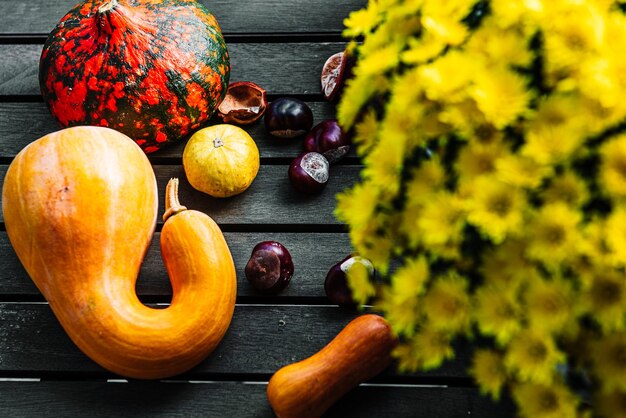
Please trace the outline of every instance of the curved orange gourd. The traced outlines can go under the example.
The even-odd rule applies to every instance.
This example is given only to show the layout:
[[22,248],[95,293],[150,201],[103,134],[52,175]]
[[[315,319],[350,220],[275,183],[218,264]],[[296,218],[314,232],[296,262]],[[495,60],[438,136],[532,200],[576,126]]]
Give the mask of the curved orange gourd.
[[268,400],[278,418],[314,418],[319,417],[340,398],[359,384],[375,376],[385,369],[391,362],[391,352],[397,342],[386,320],[380,316],[372,314],[360,316],[353,320],[324,348],[312,356],[299,362],[288,365],[277,371],[270,380],[267,389]]
[[135,292],[136,278],[154,231],[158,207],[156,180],[151,165],[142,150],[128,137],[111,129],[98,127],[75,127],[52,133],[28,145],[16,157],[7,171],[2,192],[3,211],[7,232],[18,257],[45,298],[68,335],[85,354],[110,371],[129,377],[148,379],[162,378],[184,372],[201,362],[220,342],[232,320],[236,295],[236,276],[231,254],[220,229],[208,215],[179,206],[175,184],[169,185],[167,219],[161,232],[161,253],[172,284],[173,296],[171,305],[165,309],[154,309],[141,304]]

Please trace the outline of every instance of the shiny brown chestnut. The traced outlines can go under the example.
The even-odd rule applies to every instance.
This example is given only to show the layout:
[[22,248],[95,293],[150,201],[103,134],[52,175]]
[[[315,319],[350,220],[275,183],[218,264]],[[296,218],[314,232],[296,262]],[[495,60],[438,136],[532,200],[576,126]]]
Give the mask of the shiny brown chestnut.
[[343,158],[350,151],[350,142],[347,135],[343,132],[336,119],[327,119],[316,125],[307,135],[304,142],[304,147],[306,151],[311,151],[321,153],[331,165]]
[[322,154],[315,152],[305,152],[293,160],[288,169],[288,175],[291,183],[294,188],[301,193],[312,194],[320,193],[325,187],[328,181],[330,165],[328,161]]
[[272,136],[283,138],[293,138],[304,135],[310,130],[313,124],[313,114],[309,106],[302,101],[294,98],[284,97],[271,102],[266,111],[264,120],[266,129]]
[[225,97],[217,109],[217,113],[224,123],[232,123],[242,125],[252,124],[262,117],[267,107],[266,90],[254,83],[244,81],[231,83],[228,87]]
[[259,292],[270,294],[278,293],[288,285],[294,273],[294,265],[290,253],[281,243],[274,241],[264,241],[259,243],[253,248],[251,256],[245,267],[245,275],[250,284]]
[[334,303],[342,307],[350,308],[354,308],[358,305],[354,300],[347,281],[347,273],[355,263],[359,263],[365,266],[372,276],[374,268],[371,262],[365,258],[358,255],[351,254],[336,264],[331,267],[326,277],[324,285],[325,292],[328,298]]

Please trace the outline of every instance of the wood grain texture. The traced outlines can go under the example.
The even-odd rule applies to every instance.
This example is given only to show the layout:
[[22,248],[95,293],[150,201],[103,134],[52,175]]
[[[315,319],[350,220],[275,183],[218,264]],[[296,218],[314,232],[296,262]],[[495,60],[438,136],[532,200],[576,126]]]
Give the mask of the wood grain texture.
[[[331,341],[348,322],[358,316],[357,312],[330,306],[282,305],[237,305],[231,325],[220,345],[208,358],[195,368],[178,378],[201,379],[211,379],[219,375],[220,380],[241,380],[241,375],[257,375],[265,380],[281,367],[311,356]],[[79,351],[64,332],[47,304],[15,303],[0,303],[0,376],[4,373],[18,373],[23,376],[38,377],[61,373],[71,375],[87,374],[91,376],[114,377]],[[460,346],[457,351],[457,358],[436,370],[411,376],[399,376],[392,365],[377,379],[390,381],[394,379],[459,378],[467,377],[465,371],[469,363],[470,351],[468,347]]]
[[[0,102],[0,157],[12,158],[29,143],[51,132],[58,131],[60,127],[52,116],[44,103],[30,103]],[[301,152],[303,139],[299,138],[289,140],[276,138],[268,134],[262,119],[254,124],[243,127],[257,143],[262,158],[291,158]],[[325,102],[308,102],[309,107],[313,110],[315,124],[335,117],[335,109],[332,104]],[[186,143],[186,138],[179,143],[163,149],[149,156],[152,158],[180,158]],[[211,123],[221,123],[218,119],[214,118]],[[355,153],[351,151],[350,156],[354,157]]]
[[[52,417],[67,416],[109,417],[114,416],[187,417],[209,417],[266,418],[275,417],[266,399],[266,385],[234,382],[178,383],[131,382],[127,383],[81,382],[71,381],[67,382],[0,382],[0,416],[14,416],[16,410],[25,416]],[[338,401],[326,414],[326,418],[342,417],[383,418],[411,417],[416,418],[465,418],[469,417],[494,418],[513,416],[511,401],[507,400],[497,404],[482,396],[474,388],[447,388],[360,386]]]
[[[216,16],[224,34],[237,33],[298,32],[340,32],[343,28],[343,20],[352,11],[362,8],[367,4],[367,0],[312,0],[287,2],[280,0],[250,0],[243,2],[234,2],[230,0],[199,0]],[[15,0],[1,0],[0,3],[3,13],[0,29],[0,34],[21,34],[25,33],[48,34],[61,19],[79,0]]]
[[[244,269],[253,248],[259,242],[272,239],[281,243],[290,251],[296,268],[293,277],[288,287],[274,298],[319,298],[318,303],[328,303],[323,287],[326,275],[331,266],[342,259],[351,252],[351,245],[347,234],[335,233],[273,233],[224,233],[231,250],[237,271],[238,300],[243,303],[248,299],[263,300],[263,296],[254,290],[245,277]],[[10,244],[6,232],[0,232],[0,296],[0,302],[4,295],[11,295],[13,300],[19,300],[20,296],[28,300],[37,299],[40,294],[19,261]],[[145,259],[138,279],[137,292],[140,296],[152,296],[151,301],[158,302],[167,302],[171,296],[171,286],[160,255],[159,242],[160,233],[156,233]]]
[[[269,225],[342,225],[333,215],[336,194],[354,184],[359,177],[360,166],[338,165],[331,168],[330,178],[326,187],[319,195],[304,195],[295,191],[289,182],[287,165],[262,165],[256,178],[248,190],[239,195],[224,199],[215,198],[193,189],[186,179],[182,165],[168,166],[158,165],[154,166],[159,192],[159,210],[158,221],[160,225],[163,211],[163,197],[167,181],[174,176],[180,179],[179,195],[181,203],[189,208],[205,212],[217,222],[223,224],[254,225],[262,224]],[[0,164],[0,177],[3,182],[8,166]],[[4,223],[3,215],[0,219]]]
[[[323,65],[329,56],[344,49],[345,43],[339,42],[319,43],[303,42],[301,43],[260,43],[248,44],[229,43],[228,48],[231,59],[231,82],[240,81],[253,81],[267,90],[268,94],[279,95],[310,94],[321,95],[320,77]],[[0,69],[0,95],[40,95],[38,76],[39,60],[43,45],[0,44],[0,57],[4,57]]]

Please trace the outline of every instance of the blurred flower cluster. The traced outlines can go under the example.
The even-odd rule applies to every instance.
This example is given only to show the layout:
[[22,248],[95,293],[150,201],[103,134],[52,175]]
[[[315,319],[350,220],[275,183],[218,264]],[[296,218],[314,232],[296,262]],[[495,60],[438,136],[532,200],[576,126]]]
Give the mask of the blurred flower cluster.
[[[395,352],[402,370],[434,369],[455,356],[454,342],[461,338],[475,341],[471,373],[483,392],[498,400],[503,390],[509,391],[523,417],[570,417],[583,416],[626,417],[626,18],[624,1],[603,0],[371,0],[365,9],[353,12],[345,21],[345,35],[353,39],[348,49],[358,58],[353,77],[348,83],[338,107],[338,118],[343,127],[351,130],[364,164],[360,183],[338,196],[337,216],[348,224],[354,249],[374,263],[384,280],[373,282],[365,268],[350,270],[350,286],[361,303],[373,297],[375,308],[383,312],[402,342]],[[579,372],[589,384],[590,397],[582,397],[567,378]]]

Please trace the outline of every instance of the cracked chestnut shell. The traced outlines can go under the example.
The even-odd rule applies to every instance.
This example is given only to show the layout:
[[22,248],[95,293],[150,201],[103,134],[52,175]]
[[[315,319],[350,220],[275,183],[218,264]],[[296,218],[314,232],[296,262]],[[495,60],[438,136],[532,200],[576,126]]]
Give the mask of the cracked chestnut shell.
[[339,52],[329,57],[323,66],[321,74],[321,82],[322,92],[326,100],[331,101],[338,100],[344,88],[346,81],[353,76],[353,68],[356,63],[356,58],[353,51],[347,50]]
[[267,131],[273,136],[283,138],[293,138],[304,135],[310,130],[313,125],[313,114],[309,106],[302,101],[294,98],[283,97],[273,101],[269,105],[266,111],[264,120]]
[[226,123],[232,123],[242,125],[252,124],[261,118],[265,112],[267,107],[266,90],[254,83],[242,81],[231,83],[228,87],[225,97],[218,108],[218,116]]
[[251,256],[245,267],[245,275],[250,284],[258,291],[263,293],[272,294],[277,293],[284,289],[289,284],[294,272],[294,265],[290,253],[281,243],[274,241],[264,241],[259,243],[253,248]]
[[299,192],[307,194],[313,194],[320,193],[325,187],[328,181],[330,166],[328,161],[322,154],[315,152],[305,152],[294,159],[288,169],[288,176],[293,187]]

